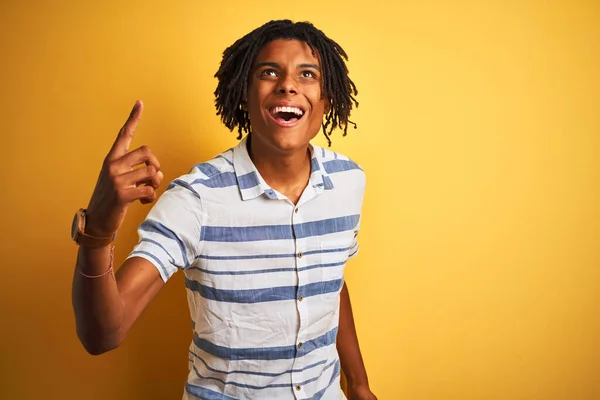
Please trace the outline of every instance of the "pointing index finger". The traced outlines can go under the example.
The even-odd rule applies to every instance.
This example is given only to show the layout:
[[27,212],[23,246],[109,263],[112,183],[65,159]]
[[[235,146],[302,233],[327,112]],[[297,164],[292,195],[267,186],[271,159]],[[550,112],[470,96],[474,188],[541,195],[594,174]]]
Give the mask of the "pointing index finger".
[[113,159],[120,158],[128,152],[134,133],[143,111],[143,102],[139,99],[133,107],[129,116],[122,128],[121,128],[108,156]]

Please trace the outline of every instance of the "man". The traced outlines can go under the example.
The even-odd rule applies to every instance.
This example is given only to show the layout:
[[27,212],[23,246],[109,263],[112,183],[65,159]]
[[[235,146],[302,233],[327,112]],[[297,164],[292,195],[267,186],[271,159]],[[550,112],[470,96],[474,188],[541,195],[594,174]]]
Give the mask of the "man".
[[340,127],[346,131],[357,88],[348,76],[343,49],[311,24],[286,21],[271,21],[243,37],[225,51],[217,75],[216,108],[224,124],[230,129],[238,128],[240,144],[173,181],[139,228],[140,241],[114,277],[112,242],[132,201],[152,202],[163,176],[157,159],[146,146],[129,152],[129,146],[144,104],[137,102],[106,158],[88,208],[77,213],[73,224],[73,239],[80,245],[73,283],[73,300],[78,336],[89,353],[98,355],[119,346],[136,319],[177,269],[184,272],[194,333],[189,352],[189,372],[183,399],[344,399],[340,386],[340,367],[347,377],[349,399],[376,400],[370,390],[355,331],[348,291],[343,279],[345,262],[358,252],[357,238],[365,183],[364,172],[348,158],[309,143],[322,128],[327,140],[333,128]]

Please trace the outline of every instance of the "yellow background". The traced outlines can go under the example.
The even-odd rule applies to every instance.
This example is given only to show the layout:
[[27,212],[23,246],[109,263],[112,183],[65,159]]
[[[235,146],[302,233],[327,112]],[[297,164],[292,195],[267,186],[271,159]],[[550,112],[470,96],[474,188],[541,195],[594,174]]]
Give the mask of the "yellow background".
[[[257,1],[95,1],[34,1],[3,1],[0,7],[0,88],[2,268],[0,299],[0,399],[180,399],[187,368],[187,348],[191,335],[182,275],[176,274],[139,320],[120,349],[96,358],[86,354],[76,338],[70,291],[76,248],[68,236],[73,213],[88,202],[102,161],[135,99],[145,100],[145,112],[133,145],[149,145],[161,161],[167,182],[237,142],[214,116],[215,73],[223,50],[241,36],[270,19],[310,20],[349,51],[351,76],[358,86],[360,106],[353,115],[360,129],[333,136],[333,149],[351,156],[365,168],[368,180],[361,235],[361,254],[346,269],[362,348],[374,392],[383,400],[446,400],[495,399],[600,400],[600,4],[596,1],[404,1],[388,3],[343,0],[287,2]],[[117,241],[117,258],[122,261],[137,239],[136,228],[150,208],[133,205]]]

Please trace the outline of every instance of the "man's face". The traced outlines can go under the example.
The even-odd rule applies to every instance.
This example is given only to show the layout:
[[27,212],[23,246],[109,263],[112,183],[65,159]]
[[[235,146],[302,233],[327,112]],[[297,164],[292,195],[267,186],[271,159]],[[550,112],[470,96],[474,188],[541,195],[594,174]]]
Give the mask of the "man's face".
[[309,141],[314,138],[321,128],[324,114],[326,112],[327,102],[322,95],[322,75],[319,59],[313,55],[309,46],[304,42],[296,40],[280,40],[271,41],[261,49],[256,58],[249,78],[247,106],[252,128],[253,147],[257,145],[266,152],[286,153],[305,148]]

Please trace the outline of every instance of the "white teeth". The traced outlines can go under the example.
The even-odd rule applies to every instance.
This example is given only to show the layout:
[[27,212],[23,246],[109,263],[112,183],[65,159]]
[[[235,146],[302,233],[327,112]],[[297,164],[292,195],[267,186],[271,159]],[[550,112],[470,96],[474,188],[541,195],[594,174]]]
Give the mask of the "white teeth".
[[299,116],[303,116],[303,112],[300,108],[296,107],[288,107],[276,106],[271,109],[271,113],[274,114],[281,112],[293,113]]

